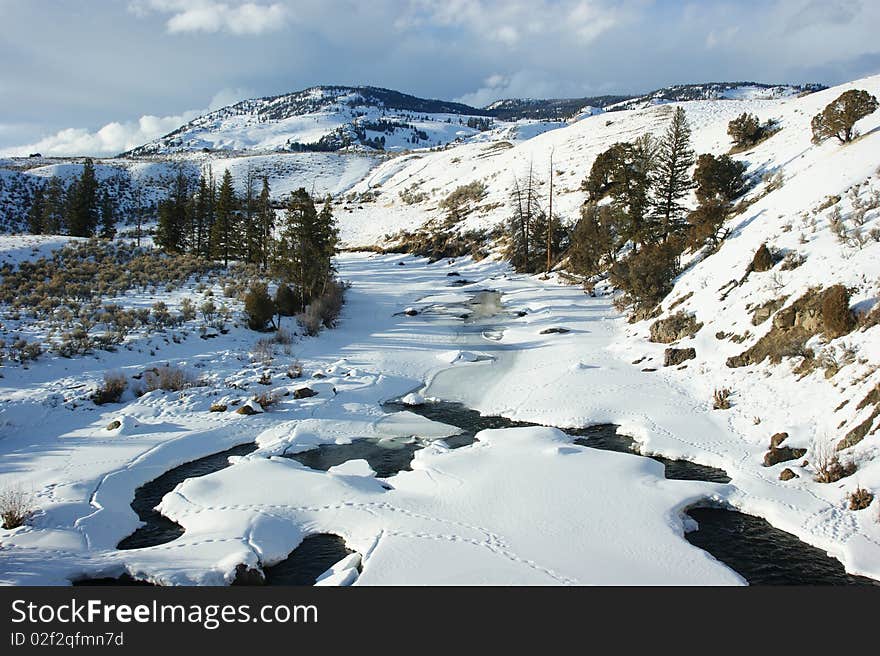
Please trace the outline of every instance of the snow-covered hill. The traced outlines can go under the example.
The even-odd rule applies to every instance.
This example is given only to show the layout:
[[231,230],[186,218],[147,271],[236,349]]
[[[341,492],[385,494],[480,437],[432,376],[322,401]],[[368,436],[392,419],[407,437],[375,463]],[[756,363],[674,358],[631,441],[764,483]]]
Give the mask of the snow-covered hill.
[[396,150],[443,145],[478,133],[480,120],[489,121],[487,112],[452,102],[422,99],[394,91],[372,87],[342,87],[320,86],[287,95],[243,101],[197,118],[165,136],[131,151],[129,155],[138,156],[202,150],[260,151],[336,151],[355,146],[378,150]]

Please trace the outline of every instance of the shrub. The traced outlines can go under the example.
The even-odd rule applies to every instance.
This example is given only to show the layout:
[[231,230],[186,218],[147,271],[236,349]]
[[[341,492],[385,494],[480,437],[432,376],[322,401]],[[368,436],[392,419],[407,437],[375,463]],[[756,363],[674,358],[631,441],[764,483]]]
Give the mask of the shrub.
[[165,365],[147,371],[144,375],[144,392],[149,392],[160,389],[167,391],[180,391],[195,386],[198,382],[191,373],[182,368],[169,365]]
[[625,293],[625,301],[639,311],[650,309],[657,305],[671,289],[673,280],[679,270],[679,247],[670,241],[664,244],[651,244],[644,246],[641,250],[614,264],[610,271],[611,282]]
[[853,474],[857,469],[855,463],[850,460],[842,462],[831,444],[827,442],[820,442],[814,445],[813,459],[816,472],[814,478],[815,482],[826,483],[833,483]]
[[329,328],[335,327],[338,316],[344,302],[344,295],[347,285],[335,280],[331,280],[322,296],[315,299],[298,318],[307,335],[316,335],[322,326]]
[[280,399],[280,395],[276,392],[264,392],[254,396],[253,399],[256,403],[260,405],[263,410],[265,410],[279,403]]
[[186,297],[181,301],[180,312],[181,321],[185,322],[193,320],[196,316],[196,309],[194,303],[189,297]]
[[477,180],[468,184],[459,186],[440,202],[440,207],[446,210],[451,214],[458,215],[463,206],[471,202],[477,202],[482,199],[486,192],[486,185],[481,181]]
[[275,299],[276,312],[281,316],[295,316],[302,308],[300,301],[291,287],[285,284],[280,284],[276,290]]
[[745,182],[743,175],[746,169],[746,165],[725,155],[717,157],[711,154],[703,154],[698,157],[693,179],[697,186],[696,193],[697,199],[702,203],[713,200],[731,201],[742,194],[745,190]]
[[730,400],[731,390],[727,388],[720,389],[716,389],[713,394],[713,409],[730,409],[731,405]]
[[28,517],[33,511],[33,496],[19,488],[6,488],[0,491],[0,519],[2,519],[2,528],[9,530],[22,526]]
[[92,398],[97,405],[101,405],[107,403],[118,403],[126,389],[128,384],[126,376],[120,372],[105,372],[103,383],[94,394]]
[[245,296],[244,305],[244,309],[247,319],[248,327],[253,330],[261,331],[266,329],[266,325],[273,320],[275,312],[275,306],[269,294],[265,283],[253,283]]
[[297,379],[301,377],[303,373],[303,368],[301,363],[297,360],[289,366],[287,370],[287,374],[288,378],[293,379]]
[[849,306],[849,292],[846,287],[840,284],[836,284],[826,289],[823,294],[822,311],[822,320],[827,338],[832,339],[847,334],[855,327],[855,318]]
[[251,352],[251,358],[253,362],[260,362],[266,364],[271,363],[275,355],[275,340],[262,338],[258,340],[255,344]]
[[758,118],[754,115],[748,113],[744,113],[729,122],[727,132],[737,147],[744,148],[756,144],[762,139],[764,131]]
[[849,505],[849,509],[855,511],[867,508],[871,503],[873,499],[873,494],[860,486],[857,486],[856,490],[848,495]]
[[865,91],[853,89],[845,92],[824,108],[822,112],[813,117],[811,124],[814,142],[820,142],[831,137],[835,137],[842,143],[851,142],[854,136],[854,126],[857,121],[877,110],[878,106],[877,98]]

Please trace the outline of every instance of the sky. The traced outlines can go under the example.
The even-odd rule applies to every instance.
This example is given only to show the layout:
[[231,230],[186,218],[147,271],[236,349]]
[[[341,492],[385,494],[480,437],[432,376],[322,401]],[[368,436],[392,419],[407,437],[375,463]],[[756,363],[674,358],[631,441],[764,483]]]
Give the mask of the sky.
[[880,72],[880,0],[371,0],[0,0],[0,154],[113,155],[167,133],[198,115],[245,98],[281,94],[320,84],[383,86],[423,97],[450,99],[480,106],[505,97],[578,97],[614,93],[640,93],[671,84],[712,81],[815,82],[832,85]]

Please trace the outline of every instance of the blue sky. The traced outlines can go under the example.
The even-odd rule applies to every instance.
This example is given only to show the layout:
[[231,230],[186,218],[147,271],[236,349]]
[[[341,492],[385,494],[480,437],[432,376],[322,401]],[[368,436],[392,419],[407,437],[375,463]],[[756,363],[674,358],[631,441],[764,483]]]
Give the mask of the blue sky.
[[563,97],[645,91],[672,83],[739,80],[836,83],[880,72],[880,3],[875,0],[704,0],[688,2],[657,0],[0,0],[0,153],[32,147],[59,154],[112,154],[168,131],[197,114],[246,97],[272,95],[323,83],[385,86],[421,96],[454,99],[481,106],[502,97]]

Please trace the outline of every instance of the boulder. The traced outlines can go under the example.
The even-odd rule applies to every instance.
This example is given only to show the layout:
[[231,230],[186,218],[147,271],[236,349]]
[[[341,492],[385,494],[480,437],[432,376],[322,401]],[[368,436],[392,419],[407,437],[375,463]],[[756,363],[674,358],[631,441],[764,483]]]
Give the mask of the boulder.
[[763,463],[765,467],[769,467],[779,463],[796,459],[802,457],[806,454],[806,449],[800,448],[780,447],[771,449],[765,454]]
[[701,328],[703,324],[697,322],[695,316],[686,314],[682,312],[677,313],[664,319],[659,319],[650,326],[650,341],[657,343],[671,343],[686,337],[692,337]]
[[789,468],[785,468],[780,472],[779,479],[783,481],[787,481],[799,477],[794,471]]
[[110,422],[105,428],[109,431],[115,430],[121,427],[122,424],[120,420],[117,419]]
[[541,330],[539,334],[545,335],[548,334],[565,334],[570,332],[570,330],[566,328],[560,327],[554,327]]
[[249,567],[243,563],[239,563],[236,567],[233,580],[229,585],[242,586],[265,585],[265,574],[259,569]]
[[295,390],[294,389],[293,396],[294,399],[300,399],[309,398],[317,395],[319,393],[308,387],[303,387]]
[[779,447],[785,439],[789,436],[787,432],[779,432],[770,437],[770,450],[775,449]]
[[209,411],[212,412],[225,412],[227,409],[227,404],[223,403],[216,402],[211,404]]
[[694,348],[690,347],[691,348],[667,348],[664,352],[664,366],[675,366],[681,364],[686,361],[696,358],[696,352]]

